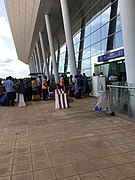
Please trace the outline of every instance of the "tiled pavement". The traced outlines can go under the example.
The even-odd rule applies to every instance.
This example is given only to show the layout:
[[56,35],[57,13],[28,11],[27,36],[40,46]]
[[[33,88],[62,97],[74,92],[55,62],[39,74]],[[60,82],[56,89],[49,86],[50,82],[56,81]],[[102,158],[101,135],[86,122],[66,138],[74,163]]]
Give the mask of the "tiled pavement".
[[71,104],[69,109],[59,110],[55,109],[53,100],[46,102],[41,101],[37,102],[30,102],[27,107],[19,108],[17,106],[11,107],[0,107],[0,180],[55,180],[53,179],[63,180],[135,180],[135,123],[130,122],[114,116],[107,116],[103,114],[99,114],[93,111],[91,107],[95,104],[96,99],[90,97],[79,100],[75,100]]

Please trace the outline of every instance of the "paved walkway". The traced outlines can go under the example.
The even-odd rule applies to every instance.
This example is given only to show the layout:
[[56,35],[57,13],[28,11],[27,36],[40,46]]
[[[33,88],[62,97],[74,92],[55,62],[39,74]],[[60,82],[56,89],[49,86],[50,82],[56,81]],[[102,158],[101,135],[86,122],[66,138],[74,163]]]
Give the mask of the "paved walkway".
[[74,102],[70,103],[71,108],[62,110],[55,109],[53,100],[46,102],[38,101],[40,102],[30,102],[27,107],[22,108],[14,107],[0,107],[0,180],[52,180],[56,179],[61,180],[130,180],[135,180],[135,124],[117,117],[102,115],[96,113],[91,110],[97,99],[92,98],[86,98],[79,100],[74,100]]

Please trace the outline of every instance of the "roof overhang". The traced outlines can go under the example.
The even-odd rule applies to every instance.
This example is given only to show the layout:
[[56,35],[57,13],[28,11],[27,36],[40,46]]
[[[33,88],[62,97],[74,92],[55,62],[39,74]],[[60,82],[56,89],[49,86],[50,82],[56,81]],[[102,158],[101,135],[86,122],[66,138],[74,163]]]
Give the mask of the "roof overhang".
[[[28,64],[31,56],[35,47],[35,43],[40,41],[39,40],[39,31],[44,33],[43,34],[43,35],[45,46],[46,51],[50,52],[49,48],[45,22],[44,17],[45,14],[49,14],[50,16],[51,25],[52,29],[52,36],[53,34],[55,48],[57,48],[58,43],[63,44],[65,41],[64,28],[63,24],[61,8],[60,4],[60,0],[5,0],[5,1],[6,8],[13,37],[16,49],[18,55],[18,59]],[[82,21],[80,20],[84,18],[85,22],[89,21],[92,17],[105,7],[112,0],[102,0],[98,1],[92,0],[68,0],[68,3],[71,21],[72,33],[73,34],[78,31],[81,27]]]

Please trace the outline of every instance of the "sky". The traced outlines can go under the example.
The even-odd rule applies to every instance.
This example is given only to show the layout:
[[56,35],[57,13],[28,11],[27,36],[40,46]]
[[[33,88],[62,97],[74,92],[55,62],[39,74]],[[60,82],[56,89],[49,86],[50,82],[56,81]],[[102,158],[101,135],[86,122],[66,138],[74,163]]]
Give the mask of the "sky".
[[8,20],[6,13],[4,2],[4,0],[0,0],[0,78],[6,78],[7,76],[11,76],[15,78],[21,78],[28,77],[29,71],[29,66],[19,60],[18,59],[16,51],[13,40],[11,31]]

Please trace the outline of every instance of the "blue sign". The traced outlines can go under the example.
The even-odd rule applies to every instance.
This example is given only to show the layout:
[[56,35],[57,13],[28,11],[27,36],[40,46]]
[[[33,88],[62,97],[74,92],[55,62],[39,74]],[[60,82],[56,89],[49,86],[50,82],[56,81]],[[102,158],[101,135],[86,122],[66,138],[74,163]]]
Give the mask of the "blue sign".
[[98,62],[108,61],[108,60],[120,57],[124,56],[124,49],[120,49],[122,50],[119,50],[106,54],[103,55],[98,57]]

